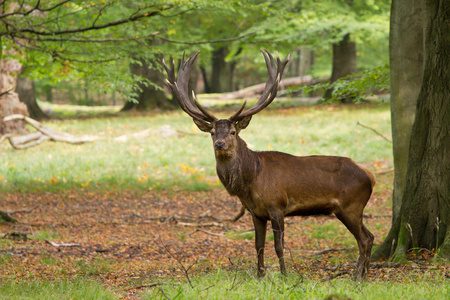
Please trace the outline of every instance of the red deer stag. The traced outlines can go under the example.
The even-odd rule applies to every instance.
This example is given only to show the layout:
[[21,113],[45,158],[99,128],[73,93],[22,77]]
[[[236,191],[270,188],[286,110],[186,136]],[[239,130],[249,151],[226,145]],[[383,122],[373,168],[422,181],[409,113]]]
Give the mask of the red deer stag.
[[268,76],[265,88],[260,98],[254,106],[245,111],[246,100],[237,112],[227,119],[218,119],[198,103],[194,93],[192,93],[193,104],[189,97],[188,90],[189,74],[198,55],[199,51],[185,62],[182,58],[177,79],[175,75],[173,60],[170,68],[162,61],[168,75],[167,83],[173,92],[179,105],[193,120],[200,130],[211,133],[215,154],[217,176],[230,194],[239,198],[245,208],[251,213],[255,229],[255,244],[257,255],[257,272],[260,277],[265,275],[264,258],[264,250],[267,223],[270,219],[273,230],[275,248],[279,261],[281,274],[286,275],[284,256],[284,216],[309,215],[323,215],[334,214],[348,229],[355,236],[359,249],[359,257],[356,268],[355,279],[360,280],[366,277],[369,266],[374,236],[363,224],[363,211],[371,195],[375,180],[374,174],[345,157],[323,156],[315,156],[299,157],[274,151],[256,152],[249,149],[246,144],[239,136],[239,132],[247,127],[253,115],[267,107],[275,98],[284,68],[289,60],[281,61],[278,56],[276,62],[268,50],[262,50],[268,71]]

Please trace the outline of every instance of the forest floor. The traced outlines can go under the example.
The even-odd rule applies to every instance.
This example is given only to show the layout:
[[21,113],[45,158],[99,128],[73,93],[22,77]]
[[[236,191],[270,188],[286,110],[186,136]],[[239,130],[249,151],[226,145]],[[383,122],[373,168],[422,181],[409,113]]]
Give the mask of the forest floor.
[[[245,269],[254,276],[255,270],[255,256],[253,227],[249,213],[234,223],[229,221],[241,208],[237,199],[228,195],[224,189],[198,192],[150,190],[142,194],[129,191],[94,193],[87,191],[67,191],[63,193],[12,193],[0,195],[2,207],[20,222],[14,224],[0,223],[0,281],[45,281],[72,280],[82,277],[91,278],[114,290],[125,299],[133,299],[143,290],[169,280],[184,280],[188,277],[217,271],[218,268],[230,270]],[[320,216],[316,217],[296,217],[287,219],[286,238],[287,262],[290,272],[299,274],[313,280],[325,280],[339,276],[351,276],[358,253],[355,240],[342,224],[333,217]],[[375,244],[380,244],[390,228],[391,218],[390,190],[392,174],[378,176],[378,183],[382,188],[375,191],[366,208],[365,223],[375,236]],[[407,264],[372,263],[368,279],[386,279],[399,281],[412,272],[421,274],[430,270],[435,270],[444,276],[449,276],[448,270],[430,260],[433,253],[425,251],[411,253],[411,261]],[[278,265],[269,230],[266,251],[266,259],[269,272],[278,272]]]

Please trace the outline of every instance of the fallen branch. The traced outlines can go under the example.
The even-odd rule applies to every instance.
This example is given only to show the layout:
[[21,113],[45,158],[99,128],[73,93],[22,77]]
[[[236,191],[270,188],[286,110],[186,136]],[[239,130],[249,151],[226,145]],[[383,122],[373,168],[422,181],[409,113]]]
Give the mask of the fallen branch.
[[204,223],[192,223],[178,222],[177,224],[181,226],[196,227],[210,227],[214,226],[222,228],[226,228],[227,227],[221,224],[216,222]]
[[354,248],[328,248],[330,249],[320,250],[322,251],[306,250],[302,249],[298,250],[290,250],[288,251],[295,252],[309,252],[309,255],[321,255],[326,254],[331,252],[335,252],[351,250]]
[[12,135],[10,134],[6,134],[0,137],[0,144],[5,140],[10,137],[12,137]]
[[368,129],[372,131],[387,141],[392,144],[392,141],[388,138],[373,128],[370,127],[366,125],[362,124],[359,122],[357,122],[356,125],[358,125],[364,128]]
[[[231,100],[255,97],[261,94],[264,90],[266,84],[264,82],[260,84],[254,85],[234,92],[219,94],[216,96],[209,96],[212,98],[219,100]],[[310,76],[303,76],[299,77],[286,78],[281,80],[279,86],[279,90],[288,88],[289,87],[302,86],[313,85],[322,82],[328,81],[329,80],[328,76],[327,78],[314,79]]]
[[33,208],[26,209],[12,210],[8,210],[5,212],[9,214],[24,213],[28,213],[34,210],[37,207],[33,207]]
[[[14,137],[9,135],[5,138],[8,138],[11,145],[16,149],[23,149],[35,146],[47,140],[50,140],[60,142],[64,142],[74,144],[78,144],[92,142],[98,137],[90,136],[76,137],[70,134],[62,132],[59,132],[48,127],[41,125],[41,123],[35,120],[20,114],[15,114],[4,117],[3,120],[5,122],[16,120],[23,120],[35,128],[38,131],[24,136]],[[3,136],[1,141],[3,141]]]
[[201,229],[197,228],[196,229],[196,230],[188,234],[189,235],[191,235],[197,232],[202,232],[213,236],[217,236],[221,237],[225,236],[224,234],[220,234],[216,233]]
[[146,284],[133,287],[128,288],[127,291],[128,291],[136,289],[141,289],[145,288],[154,287],[161,285],[161,283],[153,283],[149,284]]
[[45,242],[55,247],[81,247],[81,244],[71,243],[63,243],[59,244],[48,240],[46,238]]
[[342,270],[344,271],[340,271],[335,274],[327,276],[327,278],[321,280],[324,281],[331,281],[329,280],[334,279],[343,275],[350,274],[352,273],[348,270]]

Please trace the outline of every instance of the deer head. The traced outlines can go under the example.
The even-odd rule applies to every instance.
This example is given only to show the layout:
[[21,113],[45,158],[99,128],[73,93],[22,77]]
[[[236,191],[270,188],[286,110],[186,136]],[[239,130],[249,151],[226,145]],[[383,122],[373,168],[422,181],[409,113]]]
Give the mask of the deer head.
[[255,105],[245,111],[246,100],[237,112],[227,119],[218,119],[198,103],[194,91],[192,91],[193,104],[189,96],[188,89],[189,75],[193,65],[198,56],[199,51],[185,61],[184,54],[182,59],[177,78],[175,78],[174,62],[173,60],[170,69],[163,59],[163,65],[168,75],[167,83],[173,92],[179,105],[188,115],[192,117],[194,122],[200,130],[211,134],[216,154],[228,155],[233,153],[238,141],[238,135],[240,131],[248,126],[253,115],[259,112],[268,106],[274,99],[277,93],[279,83],[284,69],[289,60],[289,56],[282,62],[278,56],[276,61],[266,49],[262,50],[268,71],[268,75],[264,91]]

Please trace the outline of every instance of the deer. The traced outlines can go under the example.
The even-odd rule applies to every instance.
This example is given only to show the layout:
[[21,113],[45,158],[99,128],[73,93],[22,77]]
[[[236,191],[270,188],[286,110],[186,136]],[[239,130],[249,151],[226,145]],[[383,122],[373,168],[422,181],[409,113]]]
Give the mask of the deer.
[[182,110],[190,116],[201,131],[210,133],[212,139],[216,163],[216,172],[221,182],[231,196],[237,196],[245,209],[250,212],[255,230],[255,246],[257,257],[257,277],[263,277],[266,272],[264,264],[264,253],[267,225],[270,220],[273,231],[275,251],[279,261],[280,271],[283,275],[287,275],[284,253],[285,216],[335,215],[346,227],[356,239],[359,251],[354,280],[365,280],[368,272],[374,236],[363,223],[363,211],[371,196],[375,181],[375,174],[346,157],[330,156],[297,156],[275,151],[254,151],[248,148],[244,140],[238,134],[248,126],[253,116],[267,107],[275,98],[284,68],[289,61],[290,55],[282,62],[277,54],[276,62],[268,50],[262,49],[268,73],[265,88],[255,105],[245,110],[246,99],[240,108],[228,119],[218,119],[198,102],[194,91],[190,100],[188,88],[189,75],[195,61],[199,55],[199,51],[185,61],[184,52],[176,78],[173,59],[169,68],[164,60],[162,62],[168,76],[167,83]]

